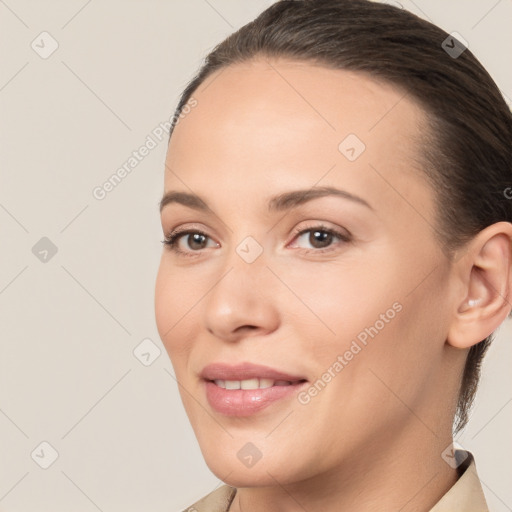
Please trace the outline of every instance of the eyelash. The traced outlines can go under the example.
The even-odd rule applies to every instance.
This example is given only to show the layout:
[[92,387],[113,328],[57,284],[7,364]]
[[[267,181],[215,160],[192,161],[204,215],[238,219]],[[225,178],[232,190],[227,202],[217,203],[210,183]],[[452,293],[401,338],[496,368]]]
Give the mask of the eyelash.
[[[197,229],[186,229],[180,230],[178,229],[173,231],[162,240],[162,243],[168,247],[172,251],[180,255],[188,257],[194,257],[199,255],[200,251],[183,251],[178,246],[178,242],[181,237],[192,234],[198,234],[210,239],[209,235],[202,231]],[[351,235],[326,226],[322,224],[295,231],[293,234],[293,240],[298,237],[303,235],[304,233],[318,231],[326,233],[335,237],[346,243],[351,241]],[[326,248],[316,249],[301,249],[305,254],[316,253],[323,253],[335,250],[330,246]]]
[[198,234],[208,238],[210,237],[204,232],[200,230],[194,229],[189,229],[179,230],[179,229],[173,231],[162,240],[162,243],[168,247],[172,251],[180,255],[189,257],[193,257],[198,255],[199,251],[184,251],[179,248],[178,245],[179,238],[186,235],[194,234]]

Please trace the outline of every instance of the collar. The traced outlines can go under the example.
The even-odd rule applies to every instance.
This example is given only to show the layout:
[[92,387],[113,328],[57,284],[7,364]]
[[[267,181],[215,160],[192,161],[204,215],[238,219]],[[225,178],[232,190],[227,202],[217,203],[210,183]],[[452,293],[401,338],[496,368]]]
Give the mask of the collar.
[[456,482],[429,512],[489,512],[481,484],[476,469],[475,461],[473,456],[470,452],[462,450],[455,450],[455,459],[464,461],[458,466],[459,478]]

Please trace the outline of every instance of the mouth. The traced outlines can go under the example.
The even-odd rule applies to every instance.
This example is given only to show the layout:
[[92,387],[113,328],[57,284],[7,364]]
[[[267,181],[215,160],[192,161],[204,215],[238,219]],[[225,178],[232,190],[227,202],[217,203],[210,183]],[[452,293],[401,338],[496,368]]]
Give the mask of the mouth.
[[215,363],[204,368],[201,374],[205,389],[206,396],[209,404],[216,412],[229,416],[250,416],[277,402],[284,405],[285,401],[295,395],[308,383],[307,379],[265,366],[245,363],[234,366],[220,363]]
[[214,382],[218,387],[229,390],[236,390],[240,389],[245,390],[266,389],[275,386],[292,386],[306,381],[304,378],[296,381],[279,380],[275,380],[267,378],[251,378],[253,379],[237,380],[229,380],[217,379],[208,382]]

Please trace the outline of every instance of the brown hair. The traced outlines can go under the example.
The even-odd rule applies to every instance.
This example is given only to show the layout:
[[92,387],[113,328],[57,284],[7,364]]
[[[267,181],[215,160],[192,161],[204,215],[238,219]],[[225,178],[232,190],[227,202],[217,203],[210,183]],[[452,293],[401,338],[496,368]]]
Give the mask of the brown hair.
[[[368,0],[280,0],[268,8],[254,20],[232,34],[210,52],[199,71],[184,90],[176,110],[176,120],[193,93],[206,78],[219,69],[260,56],[285,58],[316,63],[327,67],[361,72],[399,87],[417,101],[424,108],[430,128],[421,141],[423,171],[436,192],[436,233],[444,251],[449,256],[487,226],[499,221],[512,222],[512,203],[503,192],[511,185],[512,153],[512,114],[493,79],[467,48],[459,55],[448,53],[449,48],[465,49],[455,40],[448,40],[448,46],[442,45],[449,35],[445,31],[405,10]],[[478,384],[482,360],[495,333],[470,348],[462,376],[456,411],[454,434],[466,425]]]

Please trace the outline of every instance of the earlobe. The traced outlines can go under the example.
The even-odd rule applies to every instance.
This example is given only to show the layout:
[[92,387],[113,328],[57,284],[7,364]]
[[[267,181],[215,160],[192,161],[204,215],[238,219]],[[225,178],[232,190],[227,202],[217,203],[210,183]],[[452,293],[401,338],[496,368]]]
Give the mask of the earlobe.
[[463,284],[461,293],[455,306],[455,310],[447,338],[447,343],[457,348],[467,349],[486,338],[499,327],[509,314],[512,308],[512,223],[504,222],[498,222],[484,229],[469,243],[465,256],[455,263],[455,270]]

